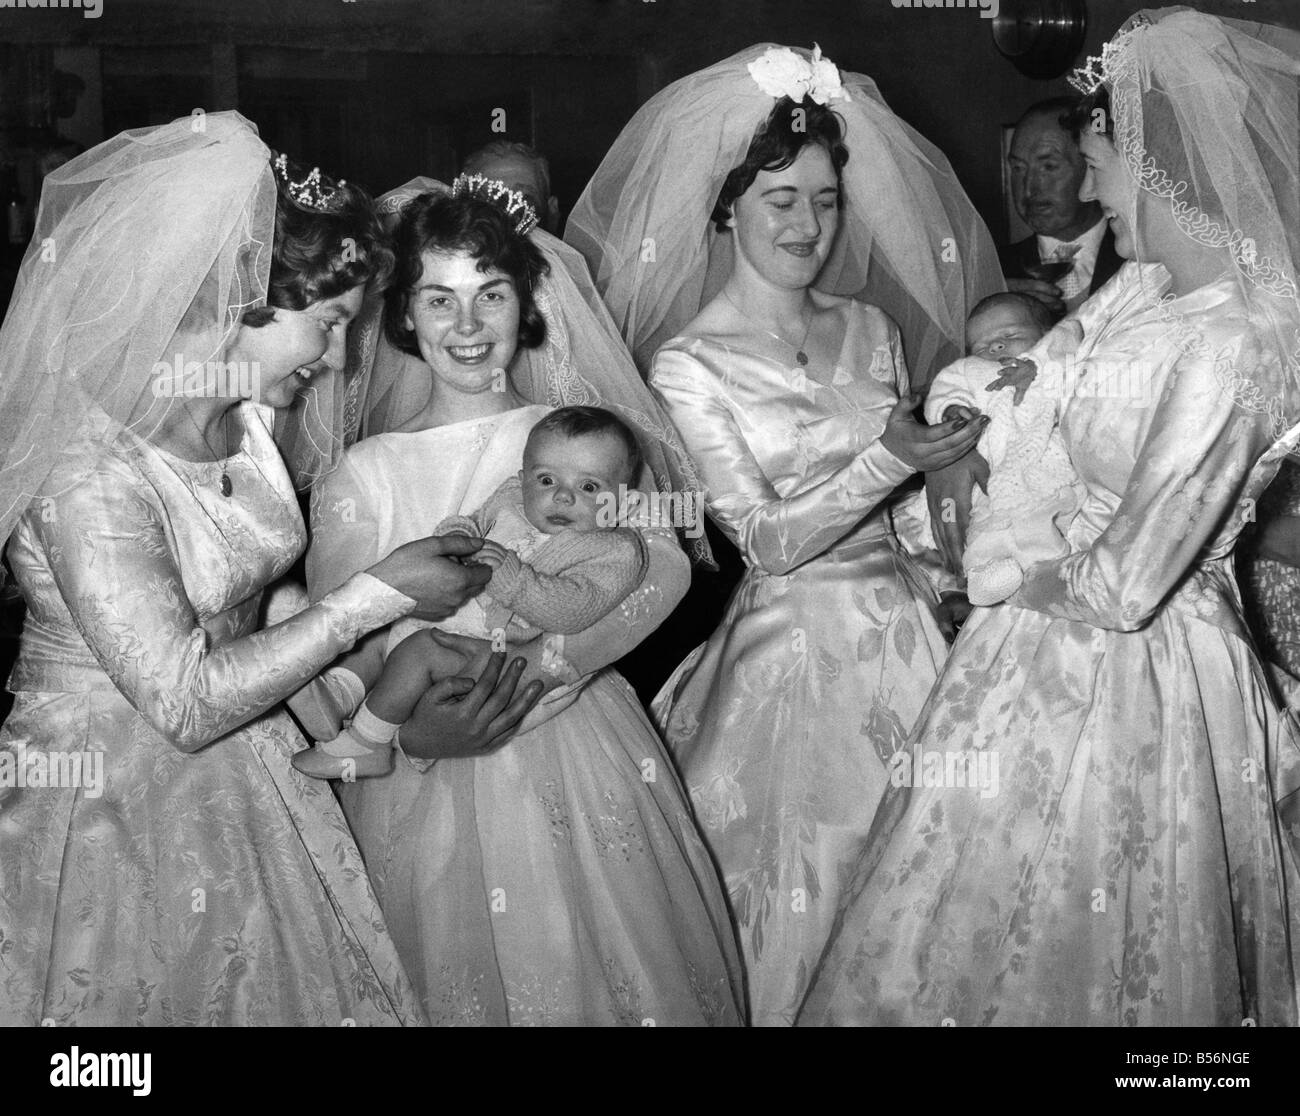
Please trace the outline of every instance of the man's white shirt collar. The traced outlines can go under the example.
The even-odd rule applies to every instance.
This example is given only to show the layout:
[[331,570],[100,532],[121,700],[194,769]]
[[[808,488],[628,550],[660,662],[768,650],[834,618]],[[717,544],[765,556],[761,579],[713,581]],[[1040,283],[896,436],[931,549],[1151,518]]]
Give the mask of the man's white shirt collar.
[[1107,230],[1107,220],[1103,218],[1074,240],[1064,241],[1048,236],[1036,235],[1040,261],[1053,258],[1062,246],[1078,246],[1078,250],[1073,256],[1074,266],[1071,272],[1058,283],[1064,297],[1068,309],[1073,310],[1085,300],[1090,289],[1101,244]]
[[1107,220],[1103,217],[1095,225],[1073,240],[1060,240],[1046,235],[1036,235],[1040,259],[1048,259],[1063,246],[1071,246],[1078,245],[1079,249],[1076,258],[1094,259],[1098,253],[1107,228]]

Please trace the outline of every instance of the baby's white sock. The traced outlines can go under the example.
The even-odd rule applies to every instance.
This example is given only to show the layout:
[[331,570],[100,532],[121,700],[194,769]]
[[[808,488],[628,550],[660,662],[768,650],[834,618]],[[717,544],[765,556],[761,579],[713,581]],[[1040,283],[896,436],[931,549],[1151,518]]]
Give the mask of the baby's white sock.
[[364,702],[347,728],[333,739],[321,741],[317,746],[327,754],[340,757],[357,756],[390,746],[401,724],[386,721],[372,713]]

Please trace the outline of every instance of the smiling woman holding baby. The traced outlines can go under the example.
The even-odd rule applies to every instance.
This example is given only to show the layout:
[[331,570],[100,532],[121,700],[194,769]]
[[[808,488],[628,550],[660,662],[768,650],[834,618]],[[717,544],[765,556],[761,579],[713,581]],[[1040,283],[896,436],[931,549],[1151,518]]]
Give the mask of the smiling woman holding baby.
[[1058,377],[1039,429],[1057,433],[1082,486],[1082,499],[1066,527],[1064,553],[1029,557],[1005,604],[973,611],[912,734],[914,749],[1000,760],[1001,791],[992,798],[961,784],[892,789],[800,1015],[799,1024],[1032,1025],[1295,1025],[1297,1016],[1293,928],[1297,890],[1293,814],[1300,772],[1296,738],[1278,710],[1246,630],[1231,564],[1234,545],[1257,499],[1300,434],[1295,166],[1300,36],[1172,8],[1133,18],[1080,77],[1089,96],[1073,120],[1088,167],[1080,197],[1099,200],[1128,264],[1080,309],[1071,376]]
[[[434,182],[397,190],[378,204],[396,223],[396,273],[382,312],[373,304],[362,318],[349,404],[365,433],[314,491],[308,581],[314,599],[408,538],[446,531],[487,535],[482,563],[494,571],[487,589],[437,635],[408,624],[380,634],[380,643],[342,661],[321,681],[354,720],[340,740],[338,722],[318,728],[319,749],[298,763],[313,774],[366,776],[344,785],[340,796],[402,958],[433,1024],[723,1025],[741,1022],[739,967],[720,886],[667,756],[626,682],[606,667],[655,629],[684,593],[690,567],[671,529],[605,522],[605,499],[622,486],[694,492],[692,476],[573,251],[538,229],[524,200],[501,184],[473,176],[456,180],[452,197]],[[438,761],[431,771],[392,755],[387,741],[422,692],[454,697],[453,675],[475,676],[502,644],[528,661],[528,677],[549,691],[508,746],[492,753]],[[398,734],[398,747],[409,746],[410,724]]]

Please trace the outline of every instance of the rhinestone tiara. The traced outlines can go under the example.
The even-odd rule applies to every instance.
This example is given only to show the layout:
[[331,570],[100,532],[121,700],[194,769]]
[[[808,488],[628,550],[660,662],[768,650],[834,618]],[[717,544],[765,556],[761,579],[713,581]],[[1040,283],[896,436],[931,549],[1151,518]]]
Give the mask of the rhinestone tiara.
[[313,167],[306,177],[298,183],[291,180],[288,173],[287,156],[281,152],[273,161],[273,168],[284,184],[286,191],[295,202],[303,207],[323,212],[329,209],[337,197],[340,188],[346,185],[346,180],[339,179],[335,187],[327,189],[323,185],[320,167]]
[[491,203],[513,219],[516,233],[526,235],[538,225],[538,216],[523,194],[508,187],[504,182],[478,174],[461,174],[453,181],[451,192],[453,197],[472,196]]
[[1150,21],[1138,14],[1129,24],[1104,44],[1100,56],[1089,56],[1083,67],[1078,68],[1067,79],[1068,83],[1086,97],[1091,95],[1102,85],[1113,80],[1124,66],[1127,53],[1137,32],[1150,27]]

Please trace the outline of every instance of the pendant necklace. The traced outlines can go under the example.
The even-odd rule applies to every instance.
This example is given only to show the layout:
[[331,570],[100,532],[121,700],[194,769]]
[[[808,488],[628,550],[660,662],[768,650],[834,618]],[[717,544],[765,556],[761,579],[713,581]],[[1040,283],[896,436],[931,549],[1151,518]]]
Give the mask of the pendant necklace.
[[[229,498],[233,493],[233,485],[227,470],[223,469],[220,478],[219,489],[223,497]],[[224,458],[217,454],[213,460],[225,460],[229,458],[229,411],[223,415],[223,431],[225,438],[225,446],[227,451]],[[208,450],[215,454],[209,441],[191,412],[186,411]]]
[[802,367],[807,367],[809,360],[805,348],[808,337],[810,333],[814,315],[810,315],[803,336],[799,345],[795,346],[784,337],[776,332],[766,329],[760,325],[740,308],[724,289],[723,296],[737,311],[744,318],[763,332],[777,340],[788,347],[795,349],[797,363]]

